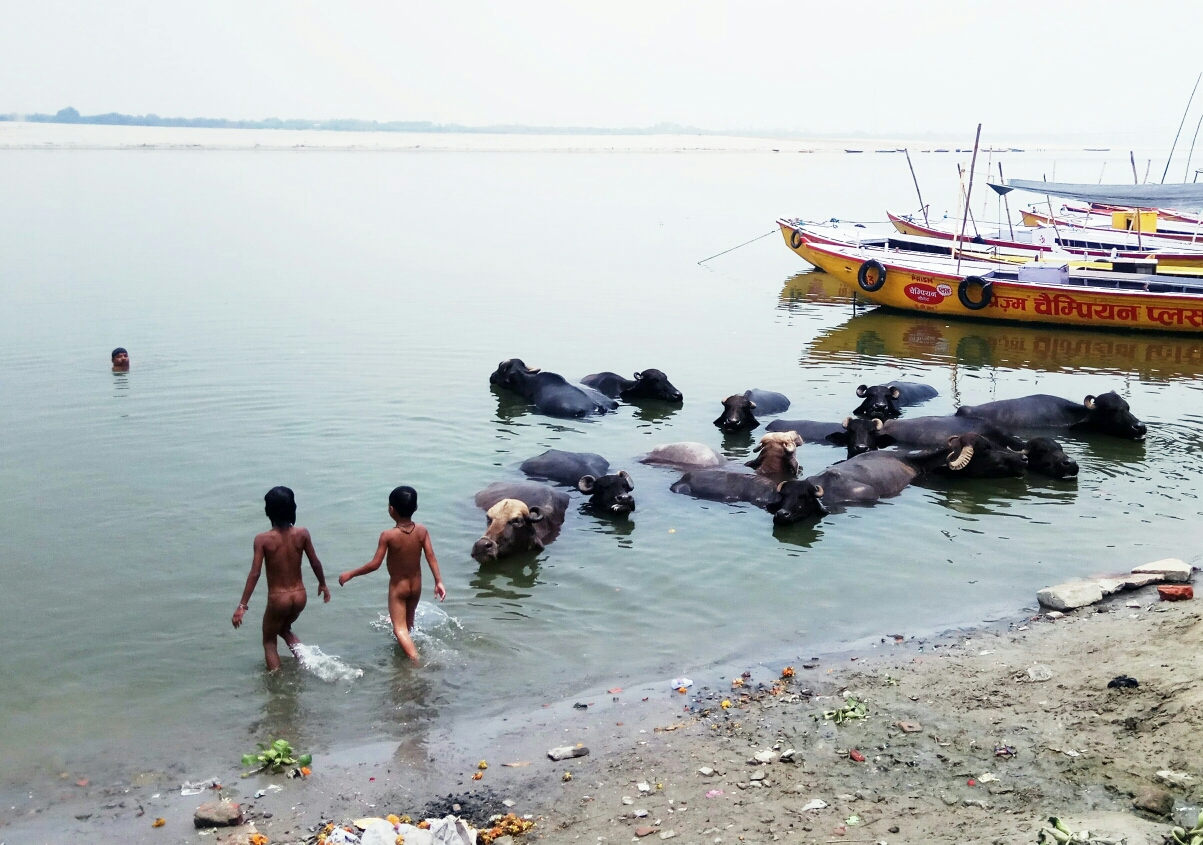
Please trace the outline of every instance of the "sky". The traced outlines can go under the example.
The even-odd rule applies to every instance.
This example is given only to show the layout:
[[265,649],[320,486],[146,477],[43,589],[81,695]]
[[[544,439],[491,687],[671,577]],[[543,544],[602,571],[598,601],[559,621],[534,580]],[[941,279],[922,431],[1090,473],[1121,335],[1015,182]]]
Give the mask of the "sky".
[[[581,2],[446,0],[438,2],[323,0],[0,0],[0,112],[53,112],[70,105],[87,114],[112,111],[185,117],[427,120],[441,123],[622,127],[671,122],[710,129],[777,129],[797,132],[899,134],[967,132],[984,119],[1000,134],[1083,133],[1152,135],[1168,145],[1202,65],[1203,1],[1061,2],[1054,0],[869,2],[857,0],[728,3],[664,0]],[[1190,134],[1203,98],[1202,85],[1186,133]]]

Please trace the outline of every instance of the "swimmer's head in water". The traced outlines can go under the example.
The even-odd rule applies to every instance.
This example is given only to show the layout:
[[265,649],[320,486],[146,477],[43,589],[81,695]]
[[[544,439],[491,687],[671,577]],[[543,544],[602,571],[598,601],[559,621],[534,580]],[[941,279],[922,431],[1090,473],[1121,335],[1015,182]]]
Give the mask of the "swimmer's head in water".
[[417,509],[417,493],[414,488],[407,486],[398,486],[390,493],[389,504],[399,518],[406,519],[410,518]]
[[129,365],[129,356],[127,350],[122,347],[116,347],[111,353],[111,360],[114,368],[127,368]]
[[289,488],[284,486],[277,486],[268,491],[264,498],[265,502],[265,512],[274,527],[287,527],[295,523],[296,517],[296,505],[293,491]]

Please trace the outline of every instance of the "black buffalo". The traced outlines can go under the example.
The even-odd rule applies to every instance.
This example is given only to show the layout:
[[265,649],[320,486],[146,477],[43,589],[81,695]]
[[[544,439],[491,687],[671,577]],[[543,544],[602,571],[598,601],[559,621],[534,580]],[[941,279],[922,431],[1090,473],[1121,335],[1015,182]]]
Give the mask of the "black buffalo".
[[769,507],[781,499],[777,491],[777,481],[762,475],[718,469],[687,472],[669,488],[673,492],[709,500],[724,502],[747,502],[760,507]]
[[623,469],[616,474],[599,476],[585,475],[578,482],[577,487],[581,492],[590,496],[589,508],[598,513],[614,516],[626,516],[637,508],[632,493],[634,485],[630,475]]
[[937,463],[930,468],[932,472],[939,475],[961,478],[988,478],[1021,477],[1026,467],[1026,456],[1022,453],[1000,446],[984,435],[973,433],[951,436],[947,442],[947,457],[943,463]]
[[517,393],[535,406],[539,413],[557,417],[581,417],[614,411],[618,403],[593,389],[570,384],[560,375],[527,367],[521,359],[507,359],[499,364],[497,369],[489,378],[491,384]]
[[555,449],[550,449],[542,454],[526,460],[520,466],[520,470],[525,474],[532,477],[549,480],[567,486],[576,487],[583,476],[590,475],[597,477],[608,474],[610,463],[603,457],[593,453],[568,452]]
[[850,505],[872,505],[880,499],[897,495],[917,478],[931,460],[930,456],[914,457],[894,452],[869,451],[835,464],[822,472],[804,479],[782,482],[776,489],[778,499],[767,506],[776,524],[787,525],[828,514],[832,508]]
[[646,399],[659,400],[667,402],[681,402],[683,398],[681,392],[674,387],[663,372],[657,369],[649,369],[641,372],[635,372],[633,380],[624,378],[613,372],[605,372],[588,375],[581,379],[581,383],[596,390],[609,398],[616,399],[620,398],[629,402]]
[[1045,437],[1036,437],[1028,440],[1023,449],[1026,458],[1028,471],[1060,479],[1075,477],[1079,474],[1078,464],[1065,453],[1060,443],[1053,439]]
[[937,396],[938,392],[933,388],[925,384],[906,382],[892,382],[882,385],[870,386],[862,384],[856,390],[856,395],[864,400],[853,412],[857,416],[887,419],[900,416],[904,407],[921,403]]
[[842,423],[834,422],[830,423],[805,420],[775,420],[767,426],[766,430],[770,432],[790,431],[799,434],[805,441],[821,445],[846,446],[848,458],[869,451],[894,445],[894,438],[882,431],[885,424],[881,419],[848,417]]
[[533,550],[540,551],[557,536],[562,525],[569,500],[566,494],[541,484],[526,482],[513,483],[495,482],[475,495],[475,504],[486,511],[487,525],[485,534],[473,545],[471,556],[480,563],[490,562],[512,554]]
[[1147,426],[1131,413],[1128,403],[1114,391],[1097,396],[1087,396],[1081,404],[1055,396],[1041,394],[971,406],[964,406],[957,410],[957,415],[985,419],[1006,430],[1057,429],[1095,432],[1133,440],[1142,440],[1147,432]]
[[714,422],[715,426],[727,433],[752,430],[761,425],[753,412],[768,415],[782,413],[790,408],[790,400],[781,393],[756,389],[752,389],[740,394],[730,396],[723,400],[723,412]]

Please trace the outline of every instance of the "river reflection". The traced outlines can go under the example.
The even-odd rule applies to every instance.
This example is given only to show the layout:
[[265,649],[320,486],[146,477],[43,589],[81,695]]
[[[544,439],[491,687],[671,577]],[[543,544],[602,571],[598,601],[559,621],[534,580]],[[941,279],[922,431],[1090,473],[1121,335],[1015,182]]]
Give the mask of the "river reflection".
[[848,361],[849,356],[866,356],[928,364],[955,364],[969,368],[998,367],[1044,371],[1090,371],[1138,376],[1150,382],[1197,378],[1203,371],[1203,338],[1153,333],[1117,333],[1042,326],[961,321],[904,314],[878,309],[851,318],[843,324],[819,333],[802,356],[803,365]]
[[493,562],[480,564],[476,574],[469,582],[469,586],[476,591],[477,598],[516,601],[528,598],[535,587],[543,583],[539,578],[541,559],[539,552],[527,552],[509,556]]

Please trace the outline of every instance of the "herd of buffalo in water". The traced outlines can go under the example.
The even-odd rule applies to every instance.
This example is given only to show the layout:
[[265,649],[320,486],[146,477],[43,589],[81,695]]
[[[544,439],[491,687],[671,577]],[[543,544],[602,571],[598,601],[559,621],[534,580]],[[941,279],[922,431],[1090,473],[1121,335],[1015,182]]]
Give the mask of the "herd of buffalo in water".
[[[703,443],[681,442],[655,446],[640,462],[683,472],[670,491],[708,500],[750,503],[769,512],[778,526],[820,517],[848,505],[869,505],[898,493],[923,474],[960,478],[999,478],[1034,473],[1056,478],[1076,477],[1079,467],[1050,436],[1020,436],[1055,431],[1097,433],[1134,440],[1144,439],[1147,427],[1131,413],[1127,402],[1113,391],[1078,402],[1042,394],[959,408],[955,414],[901,419],[903,409],[939,395],[924,383],[893,382],[856,388],[861,404],[842,422],[776,419],[768,424],[751,460],[742,465],[728,460]],[[679,403],[684,399],[661,370],[636,372],[631,380],[609,372],[585,376],[578,385],[513,358],[500,363],[489,383],[523,397],[540,414],[557,417],[582,417],[614,411],[620,400],[634,404],[644,400]],[[476,505],[487,512],[487,532],[473,545],[472,558],[484,563],[518,552],[540,550],[558,534],[570,500],[566,493],[542,482],[495,482],[475,496]],[[527,477],[577,489],[589,496],[589,507],[597,513],[623,519],[635,509],[632,477],[624,470],[611,475],[609,462],[600,455],[551,449],[520,464]],[[788,397],[772,391],[750,390],[722,400],[723,411],[713,424],[726,434],[749,432],[761,426],[757,416],[780,415],[791,407]],[[795,453],[803,441],[847,448],[847,458],[804,479]]]

